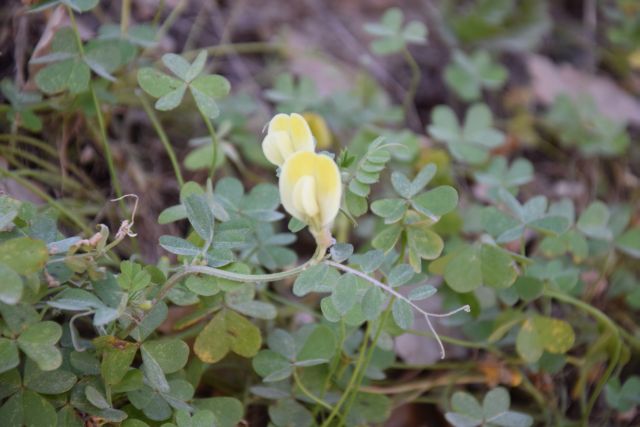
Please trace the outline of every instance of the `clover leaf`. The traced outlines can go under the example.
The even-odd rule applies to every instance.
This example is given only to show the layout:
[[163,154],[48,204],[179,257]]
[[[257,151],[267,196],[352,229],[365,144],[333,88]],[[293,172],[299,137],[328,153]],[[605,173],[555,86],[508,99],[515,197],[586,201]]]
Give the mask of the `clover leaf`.
[[304,76],[297,79],[291,74],[279,74],[274,83],[274,87],[265,91],[265,97],[269,100],[276,103],[278,112],[289,113],[299,111],[306,111],[318,105],[321,99],[313,80],[308,77]]
[[59,5],[63,5],[69,7],[75,11],[80,13],[88,11],[92,9],[99,4],[99,0],[44,0],[30,9],[31,12],[39,12],[53,7]]
[[19,91],[12,81],[8,79],[3,79],[0,83],[0,90],[5,98],[9,101],[11,107],[7,113],[7,119],[26,129],[35,132],[42,130],[42,121],[33,111],[33,104],[39,102],[43,99],[40,94],[36,92],[23,92]]
[[501,189],[498,194],[501,201],[507,208],[509,215],[492,206],[484,209],[482,221],[487,231],[501,243],[511,242],[522,237],[527,228],[544,234],[557,235],[564,233],[569,227],[570,223],[565,216],[551,213],[547,211],[548,200],[543,196],[537,196],[529,200],[523,205],[508,191]]
[[532,181],[533,179],[533,166],[527,159],[521,158],[517,158],[509,166],[506,157],[499,156],[492,159],[486,169],[475,173],[475,179],[480,183],[488,187],[487,194],[492,200],[497,200],[499,190],[502,189],[512,192],[519,187]]
[[452,109],[447,106],[439,106],[434,109],[431,117],[432,123],[427,129],[429,133],[434,139],[444,142],[453,156],[460,161],[472,164],[481,164],[488,160],[490,151],[506,142],[504,134],[492,127],[492,114],[489,108],[484,104],[473,104],[467,112],[462,126]]
[[230,92],[230,85],[227,79],[217,74],[211,75],[203,74],[208,52],[202,50],[191,64],[180,55],[170,53],[163,55],[162,61],[165,66],[176,78],[150,67],[139,69],[137,76],[140,87],[151,96],[158,99],[155,104],[156,109],[163,111],[168,111],[176,108],[182,101],[187,89],[191,94],[197,107],[202,114],[210,118],[216,118],[219,114],[219,108],[215,100],[225,97]]
[[451,401],[451,407],[452,411],[446,413],[445,417],[450,423],[456,427],[472,427],[484,425],[491,426],[520,427],[527,427],[533,425],[533,419],[529,415],[514,411],[509,410],[511,403],[509,393],[504,387],[497,387],[486,394],[481,405],[475,397],[469,393],[460,391],[453,394]]
[[376,37],[371,44],[371,49],[375,54],[384,55],[400,52],[409,44],[426,44],[427,40],[427,28],[422,22],[416,21],[411,21],[403,26],[404,14],[399,8],[392,8],[387,10],[378,23],[370,23],[363,26],[366,32]]
[[38,88],[47,94],[56,94],[67,90],[72,94],[77,94],[87,90],[92,72],[109,81],[116,81],[112,73],[132,59],[131,55],[126,53],[127,42],[123,40],[93,40],[79,47],[74,31],[71,27],[64,27],[56,32],[51,43],[51,53],[32,59],[30,64],[49,64],[36,74],[35,81]]
[[452,60],[446,67],[444,76],[446,84],[461,98],[466,101],[472,101],[476,100],[480,97],[482,89],[499,89],[504,83],[508,74],[506,68],[494,62],[488,52],[484,51],[479,51],[475,52],[471,55],[467,55],[463,52],[458,50],[454,52]]

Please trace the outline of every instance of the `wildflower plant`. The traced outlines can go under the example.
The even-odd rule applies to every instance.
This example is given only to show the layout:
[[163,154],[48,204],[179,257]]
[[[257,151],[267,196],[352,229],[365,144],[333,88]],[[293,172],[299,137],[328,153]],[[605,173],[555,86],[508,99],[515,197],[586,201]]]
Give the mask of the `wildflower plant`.
[[[535,146],[550,156],[577,156],[580,161],[623,167],[622,154],[634,155],[630,132],[623,125],[599,116],[593,104],[559,98],[531,131],[533,145],[521,150],[510,127],[513,117],[480,98],[497,95],[507,77],[506,70],[469,42],[475,37],[505,46],[504,34],[522,33],[510,46],[530,45],[543,29],[544,2],[515,1],[495,12],[502,1],[481,2],[456,16],[447,13],[438,34],[456,47],[452,64],[443,71],[449,88],[470,105],[437,105],[426,118],[426,128],[404,126],[403,114],[412,112],[421,70],[408,48],[426,44],[426,28],[419,19],[406,22],[400,9],[388,10],[378,23],[366,25],[376,55],[402,53],[413,74],[401,108],[373,78],[360,73],[350,88],[321,96],[309,76],[278,75],[262,100],[232,90],[227,76],[211,73],[213,56],[227,53],[228,45],[177,53],[159,53],[157,43],[169,29],[164,25],[131,25],[131,2],[123,1],[120,25],[105,24],[92,37],[83,37],[76,20],[96,7],[98,0],[52,0],[34,5],[33,14],[52,7],[67,15],[69,24],[52,29],[51,46],[31,59],[34,86],[30,89],[5,79],[0,84],[3,100],[0,106],[2,176],[11,187],[34,193],[42,204],[0,193],[0,423],[40,427],[93,425],[230,427],[268,418],[271,426],[349,426],[383,424],[397,406],[413,401],[436,406],[452,426],[524,426],[605,423],[637,407],[638,378],[623,367],[640,351],[637,328],[640,233],[636,207],[623,197],[634,192],[632,167],[623,174],[601,174],[586,195],[570,198],[539,189],[541,156],[529,156]],[[162,177],[161,187],[173,200],[157,209],[156,194],[126,194],[132,177],[122,162],[150,161],[159,140],[176,178]],[[129,145],[127,132],[120,132],[121,114],[133,109],[154,136]],[[463,355],[423,365],[407,362],[406,338],[444,358],[453,347]],[[66,137],[70,122],[90,147],[67,158],[52,146]],[[113,196],[107,196],[79,161],[87,150],[91,161],[101,162]],[[158,212],[159,239],[149,237],[148,226]],[[181,163],[183,138],[198,145]],[[151,246],[158,258],[151,262],[138,247]],[[612,411],[595,411],[606,403]],[[625,190],[609,192],[614,183]]]

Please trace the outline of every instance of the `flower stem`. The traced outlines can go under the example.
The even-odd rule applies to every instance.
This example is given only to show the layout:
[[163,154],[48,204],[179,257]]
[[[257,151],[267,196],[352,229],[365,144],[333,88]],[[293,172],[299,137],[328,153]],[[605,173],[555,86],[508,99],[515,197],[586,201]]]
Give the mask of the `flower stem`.
[[405,59],[410,68],[411,74],[411,79],[409,87],[407,91],[403,100],[403,105],[405,113],[408,117],[410,111],[412,107],[421,78],[421,72],[420,68],[415,59],[411,54],[409,50],[405,47],[402,52]]
[[615,347],[608,366],[598,383],[588,402],[582,421],[583,425],[588,425],[590,415],[595,404],[609,378],[619,362],[622,350],[622,342],[618,326],[604,313],[592,306],[580,300],[568,295],[548,289],[544,291],[544,296],[568,303],[580,309],[596,318],[604,327],[608,329],[615,341]]
[[198,108],[198,110],[208,130],[209,134],[211,138],[212,148],[212,156],[210,170],[209,174],[209,178],[213,180],[215,173],[219,143],[218,142],[218,137],[214,127],[209,117],[203,112]]
[[448,317],[461,311],[471,312],[470,306],[466,305],[447,313],[439,314],[426,312],[406,297],[393,289],[372,277],[350,267],[328,260],[324,263],[341,270],[355,275],[370,282],[372,284],[398,299],[402,300],[424,316],[430,329],[437,341],[439,345],[441,353],[441,358],[444,359],[445,355],[444,346],[430,320],[431,317],[435,317],[439,318]]
[[144,95],[140,93],[137,94],[143,108],[148,116],[166,151],[172,165],[179,187],[182,188],[184,182],[179,163],[174,150],[155,112]]

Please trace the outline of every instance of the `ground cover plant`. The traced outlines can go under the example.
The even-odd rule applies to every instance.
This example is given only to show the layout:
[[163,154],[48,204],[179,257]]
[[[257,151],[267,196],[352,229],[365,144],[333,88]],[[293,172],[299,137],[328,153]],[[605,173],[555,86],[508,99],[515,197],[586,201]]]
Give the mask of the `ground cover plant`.
[[640,147],[640,7],[633,1],[448,0],[397,5],[388,1],[348,5],[342,2],[260,2],[45,0],[1,5],[0,37],[0,85],[0,424],[8,426],[348,426],[389,425],[518,426],[638,425],[640,399]]

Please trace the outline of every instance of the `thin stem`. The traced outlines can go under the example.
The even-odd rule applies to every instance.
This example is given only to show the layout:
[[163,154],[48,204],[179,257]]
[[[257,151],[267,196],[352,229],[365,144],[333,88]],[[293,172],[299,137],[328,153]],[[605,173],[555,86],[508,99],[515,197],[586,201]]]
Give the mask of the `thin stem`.
[[366,367],[370,364],[376,346],[385,324],[391,311],[394,300],[392,297],[387,307],[381,316],[378,327],[367,352],[364,364],[365,369],[361,371],[360,375],[356,383],[356,391],[352,395],[345,407],[343,417],[347,417],[356,398],[358,391],[361,386],[364,375],[366,371]]
[[410,52],[405,46],[402,52],[405,59],[410,68],[411,74],[411,79],[409,87],[405,95],[403,102],[405,113],[408,116],[415,98],[416,94],[421,78],[421,71],[419,66]]
[[323,423],[321,427],[328,427],[333,419],[333,418],[337,416],[341,407],[346,401],[351,391],[355,385],[364,361],[365,357],[367,341],[371,331],[371,322],[367,322],[367,326],[359,351],[359,357],[354,370],[352,374],[345,390],[340,399],[334,407],[327,419]]
[[[117,197],[121,199],[123,195],[120,184],[115,168],[113,158],[107,137],[106,128],[103,115],[101,109],[93,84],[89,84],[92,99],[96,113],[99,129],[99,134],[103,147],[111,180]],[[122,212],[126,214],[127,211],[126,206],[122,200],[120,200],[120,205]]]
[[282,272],[267,274],[242,274],[206,266],[199,266],[193,265],[184,267],[170,278],[161,289],[155,299],[155,303],[163,298],[171,288],[184,278],[193,274],[201,274],[239,282],[249,283],[260,282],[272,282],[296,275],[313,265],[318,264],[325,254],[326,248],[318,246],[314,256],[304,263],[291,269]]
[[212,148],[212,156],[210,169],[209,178],[213,180],[215,173],[219,143],[218,142],[218,137],[216,132],[211,121],[207,115],[198,108],[198,110],[208,130],[209,134],[211,138]]
[[67,5],[66,10],[70,20],[77,46],[79,52],[81,56],[84,56],[84,47],[81,39],[76,20],[75,19],[75,15],[71,7]]
[[130,20],[131,4],[131,0],[122,0],[120,30],[122,35],[125,35],[128,31],[129,24]]
[[582,420],[583,424],[587,426],[591,412],[599,396],[619,361],[622,350],[622,342],[618,326],[604,313],[592,306],[580,300],[568,295],[552,290],[545,290],[544,295],[551,298],[571,304],[596,318],[598,321],[610,331],[615,342],[615,346],[611,360],[589,400]]
[[330,411],[334,408],[328,403],[323,400],[308,390],[301,380],[298,374],[297,369],[293,369],[293,376],[295,383],[304,395],[317,404]]
[[181,189],[184,183],[184,182],[179,163],[174,150],[155,112],[144,95],[140,93],[137,94],[143,108],[148,116],[166,151],[172,165],[178,183]]
[[327,260],[325,264],[341,270],[355,275],[366,280],[388,293],[410,305],[414,309],[425,317],[429,328],[438,342],[440,349],[442,359],[445,359],[445,350],[441,340],[430,320],[430,317],[439,317],[437,318],[447,317],[462,311],[470,312],[471,309],[469,305],[465,305],[457,309],[447,313],[441,314],[437,314],[426,312],[406,297],[383,283],[357,270],[335,262]]

